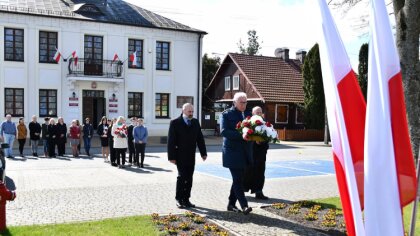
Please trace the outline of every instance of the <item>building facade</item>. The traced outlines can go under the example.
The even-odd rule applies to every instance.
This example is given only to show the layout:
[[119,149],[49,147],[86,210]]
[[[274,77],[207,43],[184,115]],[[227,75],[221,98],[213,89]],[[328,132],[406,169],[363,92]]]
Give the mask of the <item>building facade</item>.
[[[181,114],[181,105],[186,102],[192,102],[196,110],[196,116],[200,117],[201,105],[201,58],[202,38],[206,33],[181,24],[120,0],[97,1],[50,0],[48,1],[36,1],[36,5],[23,1],[13,1],[9,4],[5,1],[0,2],[0,91],[4,92],[4,96],[0,96],[0,116],[10,112],[14,118],[25,117],[25,121],[29,122],[33,114],[41,117],[63,117],[67,124],[74,119],[84,120],[88,116],[96,127],[102,116],[113,117],[121,116],[128,117],[143,117],[151,136],[166,136],[170,120]],[[57,51],[61,53],[61,58],[56,62]]]

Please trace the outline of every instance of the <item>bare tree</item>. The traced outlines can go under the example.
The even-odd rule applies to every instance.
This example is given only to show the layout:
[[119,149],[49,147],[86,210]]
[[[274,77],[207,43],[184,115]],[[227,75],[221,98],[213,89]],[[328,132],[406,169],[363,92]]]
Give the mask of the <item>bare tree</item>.
[[[420,71],[419,50],[420,28],[420,0],[390,0],[389,4],[393,3],[394,12],[396,23],[396,44],[400,59],[405,97],[406,107],[408,120],[408,124],[411,137],[411,142],[415,158],[418,159],[420,140]],[[346,12],[357,4],[365,0],[336,0],[330,1],[330,5],[341,7]]]

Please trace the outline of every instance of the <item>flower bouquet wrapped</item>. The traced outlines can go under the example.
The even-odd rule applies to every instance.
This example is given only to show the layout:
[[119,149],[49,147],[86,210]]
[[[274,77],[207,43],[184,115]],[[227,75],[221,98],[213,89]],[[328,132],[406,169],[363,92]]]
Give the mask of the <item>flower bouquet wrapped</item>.
[[277,140],[277,132],[269,122],[264,121],[262,117],[257,115],[253,115],[252,117],[247,116],[244,120],[237,123],[236,128],[242,135],[243,139],[249,141],[257,141],[262,142],[266,141],[275,143]]
[[127,128],[125,124],[120,127],[116,128],[114,132],[118,137],[123,138],[127,137]]

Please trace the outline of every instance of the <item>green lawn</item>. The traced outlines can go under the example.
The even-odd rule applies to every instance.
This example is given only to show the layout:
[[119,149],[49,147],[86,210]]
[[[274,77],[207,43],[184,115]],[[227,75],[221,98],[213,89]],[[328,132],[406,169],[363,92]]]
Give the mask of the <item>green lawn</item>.
[[9,227],[2,235],[49,235],[53,236],[66,235],[70,235],[74,236],[79,235],[141,235],[159,235],[159,232],[153,224],[150,216],[136,216],[134,217],[130,217],[109,219],[98,221],[77,223],[46,225],[30,226],[23,226]]
[[[340,198],[336,197],[332,197],[334,198],[318,199],[317,199],[313,201],[318,202],[327,207],[332,207],[332,206],[339,209],[342,209],[341,204]],[[410,204],[403,209],[404,217],[404,223],[405,231],[408,232],[410,231],[410,223],[412,211],[413,204]],[[416,218],[416,222],[415,235],[420,235],[420,205],[418,205],[417,215]]]

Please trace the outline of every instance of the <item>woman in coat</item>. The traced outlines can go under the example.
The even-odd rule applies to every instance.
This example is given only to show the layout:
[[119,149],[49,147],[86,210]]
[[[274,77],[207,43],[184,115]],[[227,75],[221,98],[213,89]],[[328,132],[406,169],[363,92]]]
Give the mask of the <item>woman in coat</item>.
[[112,134],[114,138],[114,145],[113,145],[115,150],[117,161],[119,168],[124,168],[126,151],[128,146],[127,139],[127,127],[125,123],[125,118],[121,116],[119,116],[115,124],[113,125],[112,130]]
[[65,145],[67,141],[67,127],[62,117],[60,117],[58,118],[57,129],[57,137],[56,141],[58,152],[58,156],[64,156],[65,152]]
[[99,136],[101,141],[102,153],[102,157],[104,158],[104,162],[109,162],[108,158],[109,154],[109,150],[108,145],[109,145],[108,138],[108,128],[107,117],[103,116],[101,120],[101,124],[98,126],[97,133]]
[[50,118],[48,128],[47,126],[48,138],[48,156],[53,158],[56,157],[55,149],[57,134],[57,127],[55,123],[55,119],[54,118]]
[[19,148],[20,156],[23,157],[24,157],[23,153],[23,149],[26,142],[27,133],[27,129],[24,123],[24,118],[22,117],[20,118],[19,119],[19,123],[17,126],[18,134],[17,136],[19,144]]

